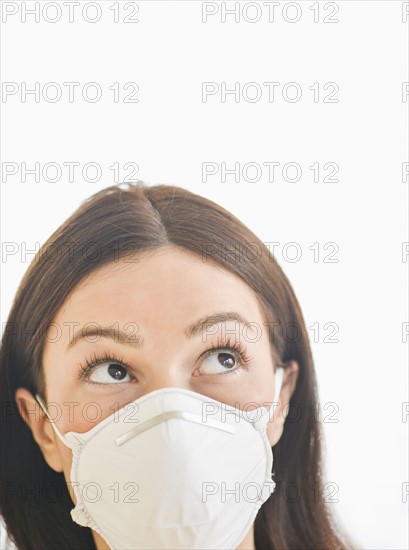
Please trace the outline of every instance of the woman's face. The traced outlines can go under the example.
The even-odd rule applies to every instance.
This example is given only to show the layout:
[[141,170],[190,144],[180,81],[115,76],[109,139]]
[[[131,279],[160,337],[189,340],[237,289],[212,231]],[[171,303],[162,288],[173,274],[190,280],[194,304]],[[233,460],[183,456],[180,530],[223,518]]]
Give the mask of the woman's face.
[[[78,286],[60,309],[49,331],[43,355],[47,403],[59,404],[50,408],[50,413],[61,433],[70,431],[85,432],[119,408],[154,390],[167,387],[177,387],[191,390],[238,408],[247,410],[260,406],[268,407],[274,399],[274,369],[268,328],[255,294],[240,278],[181,249],[169,247],[141,255],[137,262],[129,263],[119,260],[97,270]],[[72,453],[54,434],[49,423],[45,422],[44,433],[49,437],[45,445],[41,433],[33,433],[49,465],[58,471],[62,471],[69,482]],[[279,406],[268,426],[268,437],[273,446],[282,434],[284,417],[294,384],[287,384],[285,372]],[[241,357],[227,342],[229,338],[232,344],[239,343],[246,357]],[[94,363],[95,356],[104,358],[100,364],[85,371],[86,363]],[[112,339],[107,332],[91,335],[91,329],[113,329]],[[204,319],[213,318],[214,325],[202,326]],[[222,321],[226,313],[241,318]],[[21,389],[17,391],[17,399],[26,397]],[[88,330],[83,338],[80,333],[85,326]],[[208,352],[219,345],[224,349]],[[118,337],[121,330],[125,339]]]

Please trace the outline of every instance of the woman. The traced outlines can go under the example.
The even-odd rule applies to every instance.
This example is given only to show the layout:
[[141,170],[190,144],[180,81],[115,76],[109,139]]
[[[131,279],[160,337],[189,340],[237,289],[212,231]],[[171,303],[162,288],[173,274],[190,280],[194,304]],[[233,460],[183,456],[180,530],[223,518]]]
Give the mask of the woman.
[[167,185],[147,186],[139,182],[108,187],[89,198],[44,244],[22,280],[4,332],[1,350],[1,467],[2,497],[0,513],[18,549],[143,548],[331,549],[350,548],[351,544],[337,529],[325,504],[321,471],[321,431],[313,413],[318,399],[312,355],[301,311],[288,280],[263,243],[233,215],[215,203],[179,187]]

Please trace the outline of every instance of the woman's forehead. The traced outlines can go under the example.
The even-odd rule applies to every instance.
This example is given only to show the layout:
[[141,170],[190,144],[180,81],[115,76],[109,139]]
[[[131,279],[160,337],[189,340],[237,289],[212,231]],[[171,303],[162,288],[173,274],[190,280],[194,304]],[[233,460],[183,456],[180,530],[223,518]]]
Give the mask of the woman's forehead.
[[184,326],[200,317],[224,311],[236,311],[250,322],[260,322],[262,314],[256,295],[250,287],[236,275],[209,262],[202,262],[198,256],[172,249],[167,249],[140,256],[138,262],[126,263],[120,261],[108,264],[97,270],[89,277],[77,286],[62,306],[54,319],[56,323],[75,322],[84,325],[91,322],[95,322],[107,324],[115,322],[126,323],[132,320],[147,325],[151,324],[167,326]]

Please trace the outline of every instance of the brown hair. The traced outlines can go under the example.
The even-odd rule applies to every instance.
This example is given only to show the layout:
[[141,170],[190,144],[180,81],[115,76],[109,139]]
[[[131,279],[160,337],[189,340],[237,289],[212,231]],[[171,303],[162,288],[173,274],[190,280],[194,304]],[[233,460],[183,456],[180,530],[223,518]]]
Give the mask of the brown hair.
[[126,258],[131,254],[172,246],[181,247],[236,274],[253,289],[263,305],[266,319],[279,324],[280,328],[296,327],[296,333],[276,329],[271,350],[283,365],[294,358],[299,365],[298,383],[290,401],[301,411],[295,422],[287,417],[283,434],[274,448],[274,478],[277,484],[275,491],[260,509],[255,521],[255,543],[257,550],[276,549],[332,549],[351,548],[351,542],[339,532],[323,498],[321,427],[311,410],[318,399],[313,360],[301,310],[289,281],[262,241],[234,216],[216,203],[182,188],[169,185],[148,186],[140,182],[106,187],[89,198],[59,227],[38,252],[20,284],[3,333],[0,355],[1,402],[0,451],[1,514],[4,518],[9,535],[20,550],[53,548],[66,549],[96,548],[91,531],[74,523],[69,513],[73,506],[62,473],[57,473],[48,466],[29,428],[21,418],[14,397],[17,387],[24,387],[33,393],[45,394],[42,366],[42,354],[47,328],[66,298],[85,277],[104,264]]

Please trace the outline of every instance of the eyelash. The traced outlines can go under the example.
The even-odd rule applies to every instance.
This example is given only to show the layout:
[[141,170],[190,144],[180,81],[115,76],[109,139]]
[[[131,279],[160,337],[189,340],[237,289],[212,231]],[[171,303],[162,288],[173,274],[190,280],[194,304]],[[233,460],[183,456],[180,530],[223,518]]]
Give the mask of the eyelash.
[[234,353],[232,355],[238,358],[239,366],[233,370],[228,370],[225,372],[219,373],[216,375],[224,375],[232,373],[236,373],[240,370],[249,368],[246,366],[252,361],[253,357],[249,356],[244,348],[241,343],[233,342],[231,341],[230,336],[227,340],[223,341],[219,339],[215,347],[208,350],[204,352],[204,359],[216,352],[224,350],[232,351]]
[[[223,341],[219,339],[215,347],[208,350],[203,353],[204,359],[216,352],[221,351],[233,351],[232,355],[238,360],[239,366],[232,370],[220,373],[217,373],[217,376],[221,376],[234,373],[238,374],[241,369],[248,369],[247,365],[252,361],[253,357],[249,356],[241,343],[232,342],[229,336],[228,340]],[[87,379],[89,374],[98,366],[108,362],[117,363],[126,368],[128,372],[132,370],[130,366],[126,363],[122,357],[118,357],[115,353],[108,353],[98,354],[94,352],[90,359],[84,357],[84,364],[80,364],[81,372],[79,376],[80,380]],[[89,384],[100,385],[105,385],[100,383],[87,380]]]
[[[112,362],[117,363],[125,367],[129,371],[131,370],[129,365],[124,361],[122,357],[118,357],[115,353],[109,353],[105,352],[102,354],[98,354],[94,352],[90,359],[84,358],[84,364],[80,364],[81,371],[80,376],[80,380],[87,379],[89,374],[98,366],[107,362]],[[89,380],[87,380],[89,384],[103,385],[99,383]]]

